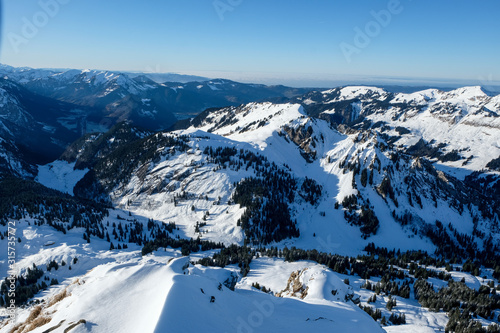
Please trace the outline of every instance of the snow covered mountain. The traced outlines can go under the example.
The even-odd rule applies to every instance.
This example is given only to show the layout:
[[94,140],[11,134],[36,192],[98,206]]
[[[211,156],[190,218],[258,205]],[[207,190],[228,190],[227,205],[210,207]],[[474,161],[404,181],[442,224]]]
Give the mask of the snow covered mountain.
[[[415,150],[427,151],[424,155],[447,165],[466,170],[480,170],[486,167],[487,163],[500,155],[497,132],[500,127],[500,96],[489,96],[478,87],[466,87],[447,92],[432,89],[408,94],[400,94],[389,93],[382,89],[370,87],[346,87],[308,94],[297,99],[306,109],[310,115],[328,120],[333,124],[342,124],[359,129],[371,129],[388,136],[391,143],[408,148],[412,145]],[[467,168],[461,168],[463,163]]]
[[[252,273],[242,279],[236,264],[225,268],[209,267],[190,264],[190,260],[196,260],[196,256],[182,257],[180,251],[168,249],[143,258],[135,245],[123,250],[109,250],[109,243],[104,240],[92,239],[91,243],[82,244],[77,230],[72,230],[65,235],[63,243],[53,229],[47,226],[36,227],[23,220],[17,227],[23,232],[23,245],[18,251],[25,259],[19,262],[20,272],[34,271],[43,273],[41,280],[58,280],[62,285],[53,285],[40,293],[32,306],[18,308],[16,324],[5,321],[0,328],[0,332],[65,332],[89,332],[196,332],[200,330],[211,332],[269,332],[337,329],[345,333],[354,327],[360,332],[383,332],[382,328],[345,296],[354,294],[354,289],[344,283],[340,277],[323,266],[309,262],[303,263],[286,263],[282,260],[263,259],[252,262]],[[304,285],[309,292],[305,300],[293,295],[286,295],[288,278],[300,270],[305,270]],[[275,274],[273,278],[265,277],[266,284],[277,292],[283,290],[283,295],[279,298],[255,288],[255,281],[262,281],[261,274],[272,274],[271,266]],[[185,320],[190,312],[196,312],[198,320]],[[111,223],[123,223],[115,218],[110,218]],[[335,298],[330,292],[336,290]],[[34,259],[39,264],[32,266]]]
[[[17,274],[25,307],[19,310],[17,326],[5,317],[0,332],[92,331],[149,332],[179,331],[296,332],[307,330],[425,332],[491,325],[493,332],[500,313],[500,300],[496,294],[500,272],[498,252],[500,245],[499,97],[487,95],[474,86],[447,92],[431,90],[399,95],[374,87],[343,87],[290,98],[287,103],[258,102],[207,110],[193,119],[179,123],[175,131],[153,132],[122,121],[106,132],[87,134],[70,145],[60,159],[40,167],[34,182],[9,179],[2,183],[0,214],[0,233],[7,241],[8,221],[15,221],[19,238]],[[195,89],[217,91],[231,82],[213,80]],[[30,189],[30,195],[8,196],[11,188]],[[193,311],[200,314],[199,320],[184,320]],[[4,254],[0,261],[7,266],[8,259]],[[455,305],[467,303],[467,310]]]
[[10,141],[0,138],[0,177],[12,176],[22,178],[34,178],[38,171],[35,166],[27,161],[23,154],[15,144],[14,142]]
[[12,142],[23,153],[23,157],[30,163],[46,163],[57,158],[69,144],[81,136],[76,120],[85,112],[74,105],[38,95],[12,81],[5,79],[0,79],[0,137],[5,141]]
[[69,144],[86,133],[105,132],[117,123],[125,121],[149,130],[161,130],[169,128],[177,121],[175,117],[184,118],[198,114],[207,108],[218,106],[237,105],[252,101],[277,97],[289,97],[305,93],[307,89],[298,89],[279,86],[248,85],[226,80],[210,80],[206,82],[168,83],[158,84],[144,75],[138,75],[131,78],[126,74],[108,71],[17,68],[0,64],[0,117],[0,137],[12,143],[23,155],[16,158],[32,164],[44,164],[59,157]]
[[158,83],[149,78],[147,74],[141,75],[135,74],[131,76],[125,73],[108,71],[92,70],[67,70],[16,68],[0,64],[0,75],[18,83],[34,93],[61,101],[74,104],[88,110],[83,119],[78,119],[83,126],[82,133],[107,130],[119,121],[130,121],[138,126],[153,130],[167,129],[176,122],[176,117],[182,119],[193,116],[210,107],[220,107],[279,97],[290,97],[300,95],[310,90],[275,86],[244,84],[226,80],[210,80],[199,82],[172,82]]
[[144,82],[130,78],[126,75],[107,71],[83,70],[68,70],[64,71],[36,69],[16,68],[4,66],[0,69],[2,75],[22,85],[27,89],[37,94],[64,102],[73,104],[85,109],[85,113],[76,117],[70,114],[66,116],[69,123],[81,125],[81,133],[107,130],[114,124],[121,121],[132,121],[138,126],[154,129],[164,129],[175,123],[176,119],[172,112],[165,107],[161,100],[161,95],[157,92],[158,86],[154,81]]
[[[473,242],[457,245],[465,253],[472,247],[485,250],[485,244],[496,243],[500,240],[499,226],[498,171],[480,172],[489,162],[484,152],[498,151],[495,127],[487,127],[471,146],[459,146],[464,129],[446,132],[453,149],[471,153],[459,165],[454,159],[436,158],[417,149],[426,137],[408,125],[404,134],[396,137],[397,130],[387,125],[369,126],[380,113],[389,124],[387,114],[360,107],[359,115],[365,123],[353,121],[337,124],[320,118],[340,116],[332,109],[344,99],[340,90],[338,100],[325,104],[332,108],[313,118],[301,104],[257,103],[208,111],[192,120],[190,128],[173,132],[134,136],[135,129],[122,127],[117,132],[86,139],[72,146],[64,158],[78,169],[89,168],[92,172],[87,173],[74,189],[74,193],[89,198],[100,198],[105,202],[150,218],[171,221],[184,228],[186,237],[198,237],[217,242],[260,245],[276,242],[306,248],[322,246],[323,250],[351,254],[358,253],[370,242],[389,248],[434,250],[445,251],[432,238],[440,224],[450,225],[451,238],[461,239],[460,235],[476,235]],[[439,130],[456,125],[438,118],[434,121]],[[390,95],[379,90],[376,94],[384,101]],[[355,107],[348,103],[347,113],[353,114]],[[441,144],[437,156],[447,150]],[[464,128],[477,128],[465,121]],[[388,101],[390,112],[396,112]]]

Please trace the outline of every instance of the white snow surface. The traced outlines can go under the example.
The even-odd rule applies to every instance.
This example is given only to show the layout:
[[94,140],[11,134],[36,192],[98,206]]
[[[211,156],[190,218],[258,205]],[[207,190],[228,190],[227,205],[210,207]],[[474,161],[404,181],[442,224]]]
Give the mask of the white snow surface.
[[[420,307],[416,301],[397,297],[396,313],[405,313],[407,324],[399,326],[381,326],[344,296],[349,295],[365,304],[373,292],[359,287],[366,281],[356,276],[338,274],[322,265],[308,261],[286,262],[282,259],[262,257],[252,260],[250,273],[243,279],[236,264],[222,268],[193,265],[189,263],[214,252],[198,253],[182,258],[179,250],[161,249],[142,258],[140,254],[140,247],[132,244],[127,250],[108,250],[110,243],[93,237],[90,244],[81,239],[81,230],[70,230],[65,236],[48,226],[33,226],[33,220],[26,219],[17,222],[15,226],[24,239],[16,248],[18,257],[17,270],[20,275],[35,262],[42,270],[52,259],[60,263],[64,260],[67,264],[44,274],[50,278],[56,278],[62,283],[37,294],[34,298],[43,299],[41,316],[48,317],[51,321],[31,331],[41,333],[53,328],[52,332],[59,333],[83,319],[85,323],[78,324],[72,332],[265,332],[302,332],[306,331],[367,332],[439,332],[447,323],[446,314],[430,312]],[[298,274],[298,279],[307,290],[305,298],[286,289],[288,280],[293,273]],[[375,304],[370,305],[380,309],[387,319],[391,313],[385,307],[387,296],[379,295]],[[17,309],[17,323],[24,323],[35,305]],[[223,284],[230,276],[236,276],[238,281],[233,292]],[[0,326],[0,333],[10,332],[14,324],[4,319]],[[456,273],[455,280],[464,278],[468,281],[475,278],[466,273]],[[51,306],[53,297],[66,291],[67,296]],[[265,293],[252,287],[255,282],[272,291]],[[110,211],[109,222],[118,222],[115,211]],[[0,254],[0,264],[6,264],[6,254]],[[196,320],[188,320],[188,313],[196,313]],[[381,278],[372,278],[370,283],[375,284]],[[5,309],[0,309],[0,317],[5,315]],[[75,265],[71,260],[75,257],[79,259]]]
[[35,180],[47,187],[61,191],[72,195],[74,186],[83,178],[88,171],[88,169],[80,170],[74,170],[75,163],[69,163],[65,161],[58,160],[38,167],[38,174]]
[[[351,292],[336,274],[323,266],[306,262],[286,264],[282,261],[265,258],[255,259],[252,264],[255,268],[253,274],[242,280],[237,265],[224,268],[212,268],[189,264],[190,260],[200,258],[203,254],[195,254],[192,258],[180,256],[180,252],[168,249],[158,251],[142,258],[138,246],[133,245],[127,250],[105,250],[109,243],[93,238],[90,244],[82,240],[77,230],[71,230],[64,237],[64,242],[59,241],[60,233],[47,226],[35,227],[29,219],[17,222],[18,232],[23,234],[23,242],[16,246],[20,259],[17,265],[18,272],[22,274],[34,262],[41,268],[51,260],[69,263],[45,274],[51,278],[56,278],[62,283],[36,295],[38,299],[44,298],[41,316],[50,318],[50,322],[36,328],[31,332],[40,333],[53,328],[52,332],[59,333],[81,320],[86,320],[75,327],[74,332],[239,332],[302,332],[306,330],[320,331],[333,330],[348,332],[354,327],[358,332],[383,332],[380,326],[354,304],[340,297],[332,298],[331,287]],[[304,270],[311,295],[304,300],[294,297],[278,297],[264,293],[251,287],[251,282],[255,279],[274,287],[286,284],[289,273],[294,270]],[[36,306],[17,309],[17,323],[23,323]],[[230,276],[240,277],[234,292],[222,284]],[[9,332],[14,324],[5,320],[0,326],[0,333]],[[67,296],[55,304],[51,302],[54,296],[66,291]],[[187,313],[197,313],[197,320],[186,320]],[[7,258],[1,254],[0,261],[3,265]],[[72,264],[73,257],[78,257],[78,263]],[[5,310],[1,309],[0,316],[4,315]],[[111,222],[118,221],[110,217]]]

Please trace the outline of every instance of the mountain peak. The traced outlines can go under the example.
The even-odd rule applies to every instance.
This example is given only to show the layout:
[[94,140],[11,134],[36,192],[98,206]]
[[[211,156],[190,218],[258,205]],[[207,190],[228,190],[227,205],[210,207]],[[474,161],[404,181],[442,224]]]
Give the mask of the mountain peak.
[[330,101],[332,102],[357,99],[363,99],[367,100],[376,99],[386,99],[391,95],[387,91],[381,88],[368,86],[346,86],[327,90],[322,92],[323,96],[329,96],[334,98]]
[[449,96],[452,95],[460,96],[460,98],[465,99],[474,99],[478,97],[483,98],[488,97],[488,96],[483,90],[481,86],[465,86],[467,87],[462,87],[451,91],[445,94]]

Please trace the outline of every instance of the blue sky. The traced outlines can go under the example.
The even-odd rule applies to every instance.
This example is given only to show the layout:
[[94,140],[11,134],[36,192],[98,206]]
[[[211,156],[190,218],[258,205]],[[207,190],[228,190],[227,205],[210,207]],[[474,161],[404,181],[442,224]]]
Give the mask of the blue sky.
[[497,17],[500,12],[500,2],[496,0],[477,2],[457,0],[432,1],[428,0],[348,1],[320,0],[151,0],[3,0],[2,39],[0,62],[15,66],[100,69],[188,73],[214,77],[224,77],[246,81],[299,84],[316,81],[373,81],[416,84],[428,82],[443,83],[488,84],[500,82],[500,67],[498,61],[500,50],[500,21]]

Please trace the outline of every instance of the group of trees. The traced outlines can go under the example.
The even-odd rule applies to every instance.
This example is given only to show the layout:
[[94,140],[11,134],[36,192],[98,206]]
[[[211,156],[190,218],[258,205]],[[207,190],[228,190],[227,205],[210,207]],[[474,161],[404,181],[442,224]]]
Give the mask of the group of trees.
[[[47,289],[49,285],[44,281],[48,281],[51,285],[55,285],[59,283],[57,279],[54,278],[50,279],[46,276],[41,282],[37,282],[44,276],[44,271],[33,264],[31,268],[29,266],[24,275],[10,277],[6,277],[0,286],[0,307],[8,307],[11,303],[11,299],[14,299],[16,306],[25,304],[39,292],[39,291]],[[46,266],[48,272],[53,267],[57,267],[57,262],[54,266],[55,261]],[[15,288],[10,287],[14,284]]]
[[500,309],[500,295],[496,295],[496,290],[484,285],[477,290],[470,288],[462,281],[457,282],[453,280],[448,280],[448,286],[435,291],[432,285],[423,279],[420,279],[414,283],[415,296],[423,306],[435,311],[443,310],[447,312],[457,308],[467,312],[475,317],[480,316],[487,319],[489,318],[494,319],[494,311]]
[[381,325],[387,325],[389,320],[390,324],[397,325],[401,325],[406,324],[406,317],[404,313],[396,313],[392,312],[387,322],[386,317],[382,315],[382,311],[373,307],[368,305],[364,305],[360,304],[359,307],[367,313],[376,321],[380,320]]
[[379,221],[375,213],[370,207],[369,205],[363,204],[358,204],[358,196],[361,202],[363,202],[360,195],[357,196],[352,194],[343,198],[342,205],[345,209],[344,213],[344,217],[347,221],[353,225],[360,226],[360,230],[362,233],[365,239],[372,234],[376,234],[379,227]]
[[274,241],[279,241],[283,239],[299,236],[299,231],[296,225],[296,221],[292,219],[289,209],[290,198],[293,198],[293,188],[295,185],[291,178],[283,178],[274,175],[267,178],[256,178],[252,177],[244,179],[236,185],[232,199],[235,203],[247,208],[237,222],[245,232],[246,242],[252,244],[267,244]]
[[213,249],[220,249],[225,247],[222,243],[217,243],[210,241],[202,240],[198,237],[197,239],[192,239],[175,238],[171,237],[167,234],[160,233],[154,238],[145,242],[141,252],[143,256],[148,254],[161,248],[165,248],[169,247],[174,248],[181,248],[182,255],[188,255],[191,253],[201,251],[205,251]]
[[[378,295],[382,293],[389,295],[399,296],[406,299],[410,298],[412,280],[411,278],[405,279],[402,281],[390,281],[390,273],[383,276],[381,281],[373,285],[368,280],[360,287],[372,291],[375,293],[373,296]],[[393,305],[396,306],[395,302]]]
[[299,236],[299,232],[296,221],[292,219],[288,206],[294,201],[297,193],[307,202],[312,205],[316,205],[322,193],[322,187],[312,179],[306,177],[298,190],[298,181],[286,170],[269,161],[265,157],[243,149],[237,149],[233,147],[219,147],[215,148],[210,146],[205,148],[203,153],[208,156],[206,162],[216,164],[218,169],[228,168],[235,171],[253,169],[254,177],[248,177],[234,184],[235,190],[230,201],[247,208],[237,223],[245,231],[245,244],[264,245],[271,242]]
[[204,149],[203,154],[207,156],[207,163],[215,164],[220,169],[229,169],[235,171],[239,171],[242,169],[246,170],[253,169],[257,177],[264,176],[265,173],[280,170],[276,164],[269,162],[267,158],[261,155],[258,155],[251,151],[244,149],[238,149],[234,147],[218,147],[216,148],[209,146]]
[[442,288],[437,291],[434,289],[433,285],[422,279],[420,279],[414,283],[415,297],[423,307],[427,307],[432,311],[438,311],[443,310],[449,314],[449,320],[445,330],[455,332],[498,332],[498,325],[491,325],[486,330],[482,327],[481,323],[473,319],[478,317],[500,321],[500,317],[495,319],[495,310],[500,309],[500,295],[497,295],[495,289],[491,292],[489,287],[484,285],[477,291],[468,287],[464,282],[457,282],[450,280],[447,287]]
[[70,196],[55,190],[50,189],[34,181],[15,178],[4,178],[0,180],[0,224],[5,226],[9,219],[19,220],[25,217],[37,218],[43,223],[49,224],[54,223],[53,227],[61,227],[59,223],[57,226],[54,221],[67,222],[73,223],[65,229],[71,227],[80,227],[94,224],[102,220],[108,215],[107,207],[92,201]]
[[[247,244],[267,244],[273,241],[278,241],[287,238],[300,236],[295,221],[292,220],[288,205],[294,200],[298,182],[287,172],[277,167],[274,163],[270,163],[265,157],[254,154],[246,150],[238,150],[234,148],[218,148],[206,147],[205,152],[209,157],[211,162],[218,163],[225,167],[230,167],[237,171],[244,166],[248,170],[251,166],[255,171],[255,177],[248,177],[235,184],[235,190],[231,201],[247,208],[237,223],[244,230]],[[314,191],[318,190],[310,180],[303,189]],[[314,194],[307,193],[308,197],[314,198]]]
[[300,196],[307,202],[314,206],[318,203],[318,201],[322,194],[322,186],[317,183],[316,181],[310,178],[306,177],[301,186],[300,192]]
[[233,244],[225,248],[222,248],[220,252],[215,254],[211,257],[206,257],[201,259],[197,263],[205,266],[209,266],[224,267],[232,264],[236,264],[240,267],[240,271],[243,276],[246,276],[250,270],[250,263],[256,254],[256,250],[246,246],[241,247]]
[[443,258],[454,263],[459,262],[463,264],[463,271],[472,273],[479,276],[481,266],[493,269],[493,276],[498,279],[500,278],[500,258],[498,246],[494,244],[491,236],[484,240],[483,250],[479,249],[474,237],[470,235],[459,233],[450,222],[446,229],[440,221],[436,221],[435,226],[428,226],[426,230],[426,234],[437,247],[435,255]]
[[481,213],[483,217],[491,219],[494,227],[498,231],[500,227],[499,225],[500,211],[500,182],[499,180],[500,176],[497,174],[488,173],[483,171],[475,171],[464,178],[464,183],[468,188],[474,190],[467,193],[470,197],[468,202],[468,206],[475,205]]

